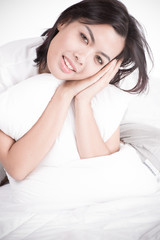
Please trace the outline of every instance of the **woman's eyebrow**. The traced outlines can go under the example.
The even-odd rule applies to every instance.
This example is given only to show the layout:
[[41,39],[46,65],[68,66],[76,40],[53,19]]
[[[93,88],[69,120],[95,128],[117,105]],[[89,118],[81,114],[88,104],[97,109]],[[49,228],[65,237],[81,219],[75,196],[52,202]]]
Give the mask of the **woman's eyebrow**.
[[90,37],[92,41],[92,43],[95,43],[95,39],[93,34],[91,30],[88,26],[85,26],[89,33]]
[[[85,27],[87,29],[91,39],[92,43],[95,43],[95,39],[92,31],[86,24]],[[99,53],[101,54],[105,57],[106,57],[109,62],[111,60],[109,56],[106,54],[102,52]]]
[[102,52],[99,53],[101,54],[105,57],[106,57],[108,61],[111,61],[111,58],[106,54]]

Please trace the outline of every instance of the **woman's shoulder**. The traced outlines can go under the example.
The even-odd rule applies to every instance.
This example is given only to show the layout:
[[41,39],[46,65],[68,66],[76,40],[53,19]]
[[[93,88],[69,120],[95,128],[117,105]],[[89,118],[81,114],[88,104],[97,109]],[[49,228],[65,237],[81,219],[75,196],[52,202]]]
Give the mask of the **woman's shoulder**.
[[35,38],[29,38],[17,40],[10,42],[7,43],[0,46],[0,65],[2,66],[6,64],[8,65],[11,64],[22,61],[26,59],[31,57],[36,54],[35,51],[35,50],[39,45],[43,43],[44,40],[43,37],[37,37]]
[[23,80],[36,74],[37,74],[37,68],[34,62],[34,60],[36,57],[36,48],[44,41],[42,37],[37,37],[39,38],[31,38],[19,40],[7,43],[4,45],[0,47],[0,93],[7,89],[9,87]]

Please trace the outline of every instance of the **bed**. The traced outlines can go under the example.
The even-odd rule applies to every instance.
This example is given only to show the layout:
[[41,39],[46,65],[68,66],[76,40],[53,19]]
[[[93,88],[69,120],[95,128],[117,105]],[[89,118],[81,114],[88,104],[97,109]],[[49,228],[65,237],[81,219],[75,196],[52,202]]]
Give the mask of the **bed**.
[[[8,177],[11,184],[6,184],[0,187],[0,239],[4,240],[33,239],[84,239],[88,240],[92,239],[125,240],[135,240],[160,239],[160,207],[159,172],[154,172],[154,166],[151,167],[153,171],[157,176],[155,177],[148,168],[143,168],[137,152],[130,144],[122,144],[120,151],[109,156],[68,162],[62,164],[52,168],[49,161],[42,165],[38,174],[34,174],[25,181],[18,183]],[[150,126],[155,125],[158,132],[160,115],[157,109],[159,109],[159,91],[157,87],[159,84],[159,79],[154,79],[150,83],[150,91],[145,95],[132,98],[129,102],[129,105],[121,121],[121,125],[131,122],[136,125],[144,122]],[[144,111],[146,105],[152,105],[151,111],[156,112],[156,118],[146,110]],[[14,115],[10,118],[14,123],[15,109],[12,107]],[[19,92],[19,85],[12,87]],[[26,88],[27,82],[20,84]],[[18,131],[17,135],[21,136],[22,133]],[[1,97],[1,104],[3,104],[3,98]],[[144,114],[140,115],[143,108]],[[41,75],[41,81],[45,77]],[[32,85],[35,79],[31,79]],[[22,113],[23,118],[27,117]],[[8,93],[13,93],[10,89]],[[49,76],[48,80],[53,76]],[[39,91],[39,95],[43,94]],[[7,104],[11,107],[11,103]],[[12,129],[11,125],[8,129]],[[30,95],[31,100],[33,95]],[[6,103],[5,108],[8,108]],[[157,146],[160,146],[158,141]],[[1,105],[0,111],[2,111]]]

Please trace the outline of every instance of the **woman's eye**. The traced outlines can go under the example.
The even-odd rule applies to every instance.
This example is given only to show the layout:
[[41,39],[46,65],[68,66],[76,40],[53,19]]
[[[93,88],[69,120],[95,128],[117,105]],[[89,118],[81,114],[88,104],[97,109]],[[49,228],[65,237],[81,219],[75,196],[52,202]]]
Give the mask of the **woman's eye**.
[[88,38],[82,33],[80,34],[83,41],[87,44],[89,43]]
[[102,65],[103,63],[103,61],[101,57],[97,55],[96,58],[96,59],[98,62],[98,63]]

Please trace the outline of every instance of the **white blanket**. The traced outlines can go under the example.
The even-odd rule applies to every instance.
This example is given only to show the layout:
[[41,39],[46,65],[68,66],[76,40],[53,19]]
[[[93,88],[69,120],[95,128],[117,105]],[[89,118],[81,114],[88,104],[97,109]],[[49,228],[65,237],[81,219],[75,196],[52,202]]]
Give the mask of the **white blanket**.
[[156,191],[158,187],[158,183],[156,178],[146,166],[141,161],[138,154],[136,152],[130,145],[124,145],[118,153],[107,156],[73,161],[62,166],[56,167],[44,165],[40,166],[24,180],[19,182],[12,179],[10,180],[13,194],[14,194],[14,201],[21,203],[31,203],[36,205],[38,202],[46,204],[51,203],[55,209],[66,209],[93,203],[117,199],[118,197],[143,196]]
[[131,240],[160,240],[160,192],[155,193],[144,197],[137,196],[125,198],[120,198],[113,201],[107,201],[83,206],[66,210],[57,210],[53,209],[51,204],[39,207],[37,205],[37,210],[33,209],[31,205],[17,204],[13,204],[10,192],[10,185],[0,188],[0,197],[1,201],[0,210],[0,240],[33,240],[38,239],[53,240],[85,240]]

